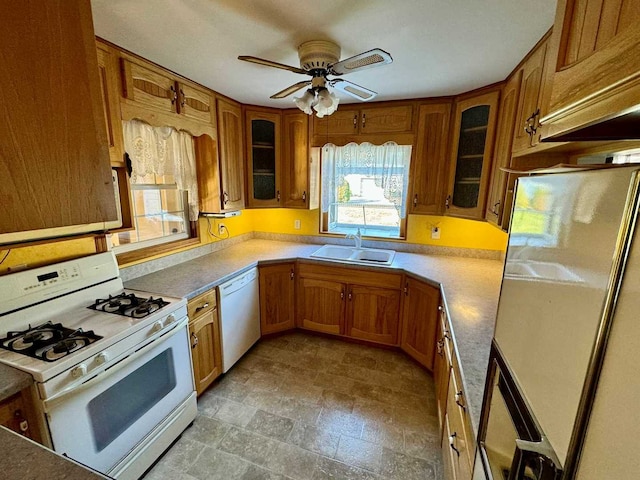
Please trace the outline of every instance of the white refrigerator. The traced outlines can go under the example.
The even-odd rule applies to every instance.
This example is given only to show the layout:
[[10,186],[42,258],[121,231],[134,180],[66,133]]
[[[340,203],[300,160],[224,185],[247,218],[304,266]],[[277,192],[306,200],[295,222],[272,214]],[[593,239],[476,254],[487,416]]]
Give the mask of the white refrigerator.
[[[518,181],[496,323],[494,345],[542,433],[552,448],[563,478],[598,479],[640,478],[640,462],[636,447],[640,424],[637,405],[640,399],[639,367],[637,359],[640,348],[640,240],[634,240],[637,217],[640,165],[584,171],[564,170],[522,178]],[[491,418],[491,398],[485,393],[483,419]],[[479,442],[483,445],[483,430],[481,426]],[[494,387],[488,378],[487,391]]]

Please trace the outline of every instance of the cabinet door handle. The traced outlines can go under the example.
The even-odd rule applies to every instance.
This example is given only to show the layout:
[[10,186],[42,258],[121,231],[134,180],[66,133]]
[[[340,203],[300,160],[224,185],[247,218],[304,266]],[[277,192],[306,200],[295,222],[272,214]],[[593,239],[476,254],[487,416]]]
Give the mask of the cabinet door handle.
[[173,103],[174,105],[177,99],[177,92],[174,86],[173,85],[169,87],[172,93],[171,97],[170,97],[172,105]]
[[199,341],[199,340],[196,334],[192,332],[191,337],[191,348],[193,349],[198,345]]
[[307,195],[305,190],[304,192],[303,190],[302,196],[302,200],[306,202]]
[[357,127],[357,114],[354,114],[353,121],[353,125],[355,130]]
[[202,305],[197,307],[195,310],[196,313],[204,309],[209,307],[209,304],[210,303],[206,302]]
[[351,301],[352,299],[352,292],[349,292],[348,295],[348,300]]
[[445,204],[445,208],[449,209],[450,207],[451,195],[449,195],[446,197]]
[[340,296],[341,300],[344,300],[344,291],[341,291]]
[[417,192],[414,196],[413,201],[413,206],[416,207],[417,207],[418,201],[418,196]]
[[225,191],[223,191],[223,202],[225,205],[227,204],[229,200],[229,196],[227,192]]
[[462,403],[462,399],[464,395],[462,390],[459,390],[455,395],[454,397],[455,401],[456,404],[464,410],[466,410],[466,406]]
[[409,288],[408,283],[409,282],[405,283],[405,287],[404,287],[403,291],[406,297],[407,296],[409,295]]
[[290,271],[290,279],[293,280],[294,278],[294,271],[292,268]]
[[280,202],[281,197],[280,192],[278,189],[276,196],[277,198],[277,202]]
[[444,337],[437,341],[437,354],[442,357],[444,356]]
[[497,216],[499,215],[499,207],[501,202],[499,201],[495,203],[492,210],[491,209],[491,213]]
[[362,128],[364,129],[366,125],[366,114],[363,113],[362,116]]
[[457,436],[457,432],[455,432],[450,436],[449,437],[449,444],[451,448],[458,456],[459,457],[460,456],[460,452],[458,448],[456,448],[455,443]]
[[180,103],[180,104],[183,109],[186,105],[186,96],[184,93],[183,89],[180,89],[181,102]]

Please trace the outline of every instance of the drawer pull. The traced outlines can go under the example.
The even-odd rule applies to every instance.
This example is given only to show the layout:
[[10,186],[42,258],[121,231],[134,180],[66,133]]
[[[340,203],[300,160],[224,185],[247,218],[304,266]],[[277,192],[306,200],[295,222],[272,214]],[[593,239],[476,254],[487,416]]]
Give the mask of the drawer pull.
[[455,395],[454,397],[455,401],[456,404],[464,410],[466,410],[466,406],[462,403],[462,399],[464,395],[462,390],[459,390]]
[[449,436],[449,444],[451,448],[458,456],[459,457],[460,456],[460,452],[458,448],[455,446],[455,442],[457,437],[457,432],[454,432],[453,434]]
[[207,302],[202,305],[196,308],[195,311],[196,313],[204,309],[209,307],[209,303]]
[[437,354],[442,357],[444,356],[444,342],[445,340],[443,336],[437,343]]

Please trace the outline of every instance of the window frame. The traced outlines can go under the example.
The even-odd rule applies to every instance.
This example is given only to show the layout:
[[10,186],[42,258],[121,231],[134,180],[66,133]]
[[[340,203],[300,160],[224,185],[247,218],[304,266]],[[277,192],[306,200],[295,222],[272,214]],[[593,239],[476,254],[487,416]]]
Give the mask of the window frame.
[[[391,139],[373,146],[381,146],[388,141],[397,143],[400,146],[407,146],[411,147],[409,159],[409,163],[406,174],[406,195],[404,208],[406,213],[404,217],[400,216],[398,236],[388,236],[372,235],[364,231],[367,227],[364,225],[354,225],[351,232],[338,232],[329,230],[329,211],[323,211],[322,201],[319,209],[319,231],[320,235],[342,238],[349,233],[355,234],[359,227],[363,238],[368,238],[380,241],[407,241],[407,225],[409,213],[409,194],[412,187],[411,183],[412,179],[412,163],[414,159],[415,144],[411,143],[398,143]],[[322,159],[322,151],[323,147],[318,147],[320,151],[320,167],[319,178],[320,198],[322,198],[323,174],[325,171]],[[384,225],[375,227],[368,227],[371,229],[385,229]],[[342,147],[346,145],[335,145],[338,147]],[[350,227],[345,227],[346,231]]]

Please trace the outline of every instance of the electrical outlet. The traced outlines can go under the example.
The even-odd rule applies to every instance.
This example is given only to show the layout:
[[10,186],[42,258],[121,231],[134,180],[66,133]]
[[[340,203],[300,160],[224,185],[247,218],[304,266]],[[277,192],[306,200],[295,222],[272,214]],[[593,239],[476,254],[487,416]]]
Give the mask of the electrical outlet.
[[226,229],[226,227],[225,225],[221,223],[218,227],[218,233],[219,235],[223,235]]
[[439,227],[435,226],[434,226],[432,227],[431,228],[431,238],[434,239],[440,239],[440,234],[441,232]]
[[301,221],[298,219],[297,218],[294,222],[294,229],[299,230],[301,229]]

